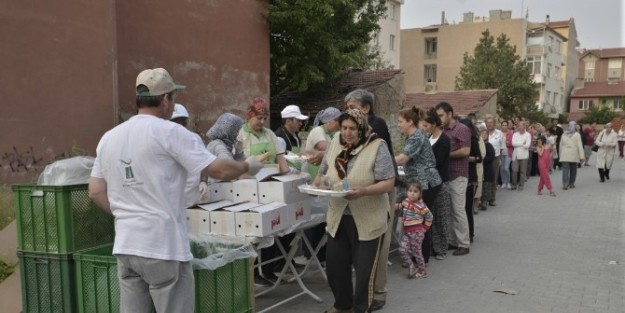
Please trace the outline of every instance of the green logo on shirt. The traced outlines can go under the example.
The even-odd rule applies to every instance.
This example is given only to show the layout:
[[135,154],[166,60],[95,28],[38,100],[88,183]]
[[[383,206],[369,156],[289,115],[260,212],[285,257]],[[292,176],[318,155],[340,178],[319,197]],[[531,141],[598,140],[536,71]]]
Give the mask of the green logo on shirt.
[[131,159],[127,162],[123,160],[120,160],[122,163],[126,165],[125,170],[125,175],[127,180],[129,179],[133,179],[134,177],[133,171],[131,166],[130,165],[132,161]]

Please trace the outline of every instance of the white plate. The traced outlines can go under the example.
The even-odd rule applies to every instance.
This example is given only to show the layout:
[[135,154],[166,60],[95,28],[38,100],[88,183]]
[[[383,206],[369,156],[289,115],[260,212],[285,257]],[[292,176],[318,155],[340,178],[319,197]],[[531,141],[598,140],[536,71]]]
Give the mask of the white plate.
[[290,154],[288,154],[284,156],[287,161],[294,162],[304,162],[308,160],[309,159],[305,156],[296,155]]
[[309,194],[314,195],[322,196],[339,197],[343,197],[347,195],[349,191],[337,191],[321,189],[314,188],[313,186],[307,185],[301,185],[297,187],[299,188],[300,192]]

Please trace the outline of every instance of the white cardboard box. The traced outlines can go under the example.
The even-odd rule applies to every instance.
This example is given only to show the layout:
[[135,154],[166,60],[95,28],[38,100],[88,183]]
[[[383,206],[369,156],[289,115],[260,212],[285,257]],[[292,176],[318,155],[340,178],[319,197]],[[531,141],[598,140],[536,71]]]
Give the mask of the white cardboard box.
[[187,219],[188,233],[193,234],[206,234],[210,233],[210,212],[196,206],[197,207],[188,208],[186,211],[187,215]]
[[210,230],[211,234],[231,236],[236,236],[235,213],[238,212],[248,210],[255,207],[259,206],[259,203],[249,202],[242,203],[215,209],[210,212],[211,228]]
[[234,200],[233,193],[233,182],[216,182],[208,185],[208,198],[211,202],[223,200],[227,200],[232,201]]
[[210,211],[218,209],[223,207],[230,206],[234,205],[235,203],[231,201],[226,200],[222,200],[203,204],[199,204],[186,210],[187,216],[187,220],[188,232],[192,234],[197,234],[210,233]]
[[305,184],[308,178],[308,174],[286,174],[288,175],[273,176],[266,178],[262,181],[258,181],[258,202],[263,203],[280,202],[288,204],[300,201],[301,200],[309,199],[309,195],[300,192],[298,186]]
[[274,202],[273,203],[265,204],[243,211],[235,212],[236,232],[237,236],[251,236],[262,237],[281,231],[289,226],[287,213],[285,203]]
[[255,179],[243,179],[232,182],[233,200],[235,202],[241,202],[245,201],[254,202],[258,203],[258,181]]
[[287,204],[285,208],[286,212],[289,222],[289,226],[309,219],[311,215],[311,211],[310,200],[309,199],[305,200],[302,200],[291,204]]

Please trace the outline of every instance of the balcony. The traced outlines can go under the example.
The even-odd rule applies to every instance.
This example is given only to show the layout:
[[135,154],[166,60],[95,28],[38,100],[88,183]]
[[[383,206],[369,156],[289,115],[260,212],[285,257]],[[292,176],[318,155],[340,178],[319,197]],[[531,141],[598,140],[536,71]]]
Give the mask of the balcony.
[[545,75],[541,74],[534,74],[533,82],[539,84],[544,84],[546,79]]

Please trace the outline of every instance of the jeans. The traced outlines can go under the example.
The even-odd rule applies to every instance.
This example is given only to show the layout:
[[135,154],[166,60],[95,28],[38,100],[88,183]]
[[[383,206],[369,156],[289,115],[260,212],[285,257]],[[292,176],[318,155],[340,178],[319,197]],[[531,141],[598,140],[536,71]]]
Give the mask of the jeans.
[[574,162],[561,162],[562,170],[562,181],[564,186],[568,186],[573,185],[575,184],[577,168],[578,163]]
[[510,165],[512,161],[510,156],[506,155],[501,156],[502,160],[500,169],[500,173],[502,185],[508,184],[511,182],[510,179]]

